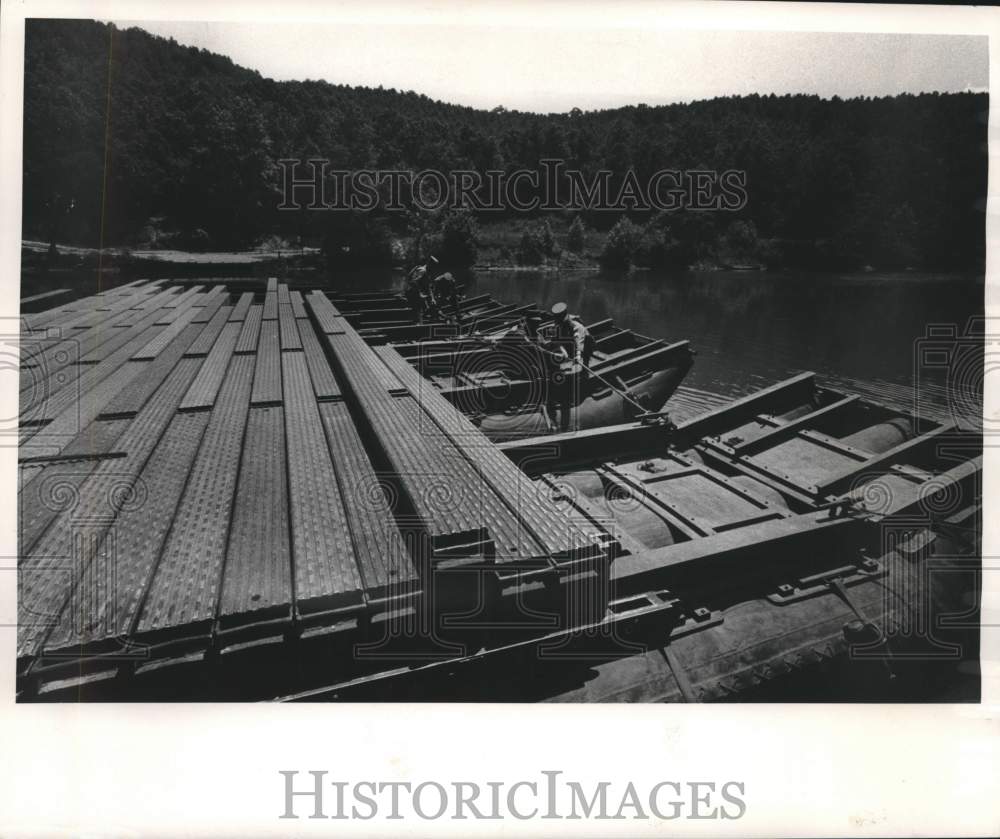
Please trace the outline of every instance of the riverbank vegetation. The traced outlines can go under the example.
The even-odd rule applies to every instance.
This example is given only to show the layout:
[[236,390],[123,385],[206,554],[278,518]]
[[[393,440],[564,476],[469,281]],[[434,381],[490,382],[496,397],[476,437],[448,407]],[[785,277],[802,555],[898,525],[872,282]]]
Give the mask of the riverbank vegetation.
[[[385,265],[440,250],[456,265],[559,267],[760,267],[982,270],[985,249],[986,95],[969,93],[824,100],[816,96],[746,96],[653,107],[641,104],[608,110],[541,115],[496,108],[488,111],[441,103],[412,92],[351,87],[314,81],[276,82],[214,54],[134,30],[87,21],[30,20],[26,21],[23,238],[94,247],[104,245],[205,250],[245,249],[270,241],[321,248],[332,265]],[[660,169],[746,171],[746,205],[737,211],[456,211],[374,210],[368,213],[280,209],[282,178],[279,160],[326,158],[332,170],[538,170],[542,160],[557,159],[588,177],[610,169],[612,192],[630,170],[644,183]]]

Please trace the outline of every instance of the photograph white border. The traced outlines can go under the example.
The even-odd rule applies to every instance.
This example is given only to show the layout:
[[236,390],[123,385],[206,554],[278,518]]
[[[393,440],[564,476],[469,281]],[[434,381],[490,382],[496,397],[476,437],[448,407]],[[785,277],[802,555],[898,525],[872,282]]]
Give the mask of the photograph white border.
[[[0,492],[0,650],[0,835],[51,836],[210,835],[214,836],[361,835],[555,835],[788,836],[993,835],[1000,824],[1000,569],[998,453],[988,438],[984,456],[984,534],[984,572],[981,705],[605,705],[601,706],[437,705],[14,704],[17,449],[0,446],[0,468],[7,491]],[[994,56],[1000,16],[994,8],[767,3],[559,2],[381,2],[306,3],[107,0],[103,2],[39,2],[5,2],[0,13],[0,164],[4,194],[0,206],[0,317],[16,319],[19,311],[24,17],[65,17],[107,20],[306,20],[327,22],[444,23],[507,25],[795,31],[946,33],[990,36],[990,90],[1000,90]],[[542,770],[561,769],[580,782],[606,780],[649,786],[659,781],[744,781],[747,813],[736,821],[377,821],[280,820],[284,784],[278,770],[324,770],[343,780],[475,781],[537,779]],[[989,197],[987,207],[987,316],[997,316],[997,116],[991,108]],[[3,381],[4,416],[17,416],[17,380],[8,372]],[[983,414],[1000,417],[996,383],[987,378]]]

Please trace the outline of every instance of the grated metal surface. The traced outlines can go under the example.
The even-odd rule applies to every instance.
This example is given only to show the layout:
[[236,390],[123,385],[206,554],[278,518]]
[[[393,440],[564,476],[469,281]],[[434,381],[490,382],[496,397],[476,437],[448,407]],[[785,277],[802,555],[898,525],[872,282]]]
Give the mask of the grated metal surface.
[[84,608],[65,610],[58,625],[46,643],[46,649],[54,651],[74,646],[86,648],[130,635],[157,562],[174,519],[175,513],[203,434],[209,422],[209,413],[175,414],[140,475],[145,503],[128,507],[120,512],[108,537],[111,541],[105,553],[112,562],[113,574],[92,576],[95,587]]
[[19,555],[27,555],[67,504],[72,504],[79,496],[81,487],[86,480],[97,468],[101,461],[91,460],[47,464],[40,466],[22,467],[22,484],[19,494]]
[[[96,468],[98,460],[85,460],[22,466],[19,473],[19,555],[27,552],[61,510],[63,499],[70,498],[78,493],[79,483],[76,479],[77,474],[87,476]],[[117,441],[129,423],[118,421],[94,421],[62,450],[62,455],[68,458],[78,455],[105,454],[115,449]],[[20,451],[20,456],[27,456],[28,452]]]
[[376,474],[347,407],[343,402],[326,402],[318,407],[341,485],[343,498],[355,550],[355,556],[363,577],[368,597],[383,597],[411,588],[418,576],[395,520],[390,502],[395,490],[385,481],[385,477]]
[[80,309],[70,318],[62,320],[59,325],[60,329],[65,331],[71,329],[86,330],[109,324],[134,305],[144,300],[144,295],[138,294],[128,294],[117,297],[96,298],[90,306]]
[[174,518],[173,525],[155,574],[138,623],[138,632],[143,633],[211,619],[215,612],[246,423],[254,359],[247,357],[235,357],[232,362],[212,413]]
[[194,300],[204,287],[201,285],[195,285],[183,291],[180,295],[174,297],[164,305],[166,309],[177,307]]
[[252,292],[246,292],[241,295],[230,316],[230,321],[244,321],[253,301],[254,295]]
[[292,544],[297,605],[302,610],[360,603],[362,583],[354,558],[344,507],[309,377],[304,353],[285,353],[281,358],[287,396],[285,406]]
[[102,454],[113,451],[117,451],[117,441],[128,426],[128,420],[98,420],[90,424],[80,432],[77,436],[62,452],[63,456],[87,455]]
[[158,315],[164,309],[154,309],[144,317],[136,321],[132,325],[125,328],[106,331],[100,329],[81,337],[75,338],[79,343],[79,355],[80,363],[84,364],[101,362],[116,352],[124,345],[130,342],[141,332],[154,326],[158,320]]
[[196,291],[199,287],[195,287],[178,296],[170,298],[165,304],[156,323],[160,325],[171,325],[184,311],[193,310],[192,318],[199,313],[206,296]]
[[23,457],[59,454],[78,435],[80,431],[95,420],[119,391],[144,373],[149,367],[148,361],[126,361],[122,366],[90,387],[81,390],[77,398],[63,410],[54,416],[53,420],[30,437],[21,439],[19,454]]
[[347,327],[347,334],[326,336],[351,388],[384,453],[405,489],[414,509],[428,527],[431,536],[442,536],[485,528],[495,543],[498,560],[542,557],[546,552],[515,515],[503,504],[454,444],[442,434],[425,434],[421,429],[429,421],[411,396],[394,397],[387,393],[383,383],[374,371],[372,360],[383,364],[352,328]]
[[222,306],[211,318],[199,336],[186,351],[185,356],[208,355],[227,322],[233,308],[228,306]]
[[178,361],[204,328],[204,324],[189,324],[172,343],[152,361],[141,376],[133,378],[103,409],[102,415],[109,416],[131,415],[137,413],[167,377]]
[[141,499],[141,487],[136,490],[136,478],[175,412],[179,402],[197,373],[201,360],[182,359],[148,405],[130,423],[116,445],[128,454],[125,458],[102,461],[77,492],[63,498],[59,514],[32,550],[20,557],[18,565],[19,595],[17,657],[33,656],[58,617],[75,585],[94,557],[99,546],[94,544],[106,531],[120,509]]
[[316,398],[322,401],[341,397],[341,390],[327,359],[324,351],[309,321],[299,321],[300,335]]
[[127,427],[128,421],[94,421],[63,450],[62,455],[68,459],[61,462],[22,466],[19,471],[19,483],[18,552],[20,556],[28,552],[68,502],[79,495],[80,484],[98,467],[99,460],[69,460],[72,456],[105,454],[116,449],[117,442]]
[[426,434],[443,433],[458,447],[483,478],[526,525],[551,555],[569,558],[594,550],[600,539],[600,529],[571,520],[563,514],[553,501],[545,484],[531,480],[460,412],[455,408],[391,346],[374,347],[376,353],[416,399],[429,419],[421,427]]
[[181,411],[201,409],[210,407],[214,404],[230,364],[240,327],[237,323],[226,323],[212,349],[206,357],[202,368],[179,407]]
[[220,606],[220,617],[231,618],[255,615],[291,605],[291,553],[289,531],[283,408],[277,407],[262,407],[249,410],[244,448],[232,518]]
[[262,318],[264,320],[276,320],[278,316],[278,303],[276,291],[268,291],[265,295]]
[[175,295],[179,295],[182,291],[182,286],[170,286],[163,288],[161,292],[138,303],[134,308],[145,311],[164,307]]
[[284,283],[279,283],[277,287],[278,299],[279,306],[286,305],[290,305],[290,298],[288,285]]
[[350,356],[352,364],[367,367],[367,375],[374,378],[385,392],[398,395],[406,393],[407,389],[383,361],[354,329],[341,319],[343,326],[344,332],[340,334],[327,335],[326,340],[331,347],[337,346]]
[[308,317],[301,292],[297,291],[292,291],[290,294],[290,303],[292,307],[294,316],[296,319]]
[[132,360],[151,360],[156,358],[190,323],[200,310],[192,308],[187,310],[174,310],[178,315],[168,327],[162,331],[132,356]]
[[[137,320],[129,324],[129,328],[100,330],[74,335],[67,333],[66,337],[51,340],[45,339],[39,340],[37,333],[29,336],[22,335],[22,355],[27,354],[23,361],[36,364],[45,376],[53,377],[59,372],[79,361],[96,362],[104,358],[108,353],[101,345],[114,341],[106,350],[113,352],[132,339],[144,329],[152,325],[156,319],[155,313],[146,312]],[[22,378],[20,385],[21,392],[33,385],[31,379]],[[75,375],[71,369],[64,374],[70,377]]]
[[207,323],[213,318],[222,306],[228,302],[229,298],[228,293],[222,292],[209,292],[209,299],[199,306],[192,322],[196,324]]
[[[53,420],[58,417],[70,415],[84,403],[85,396],[128,361],[132,354],[165,327],[154,326],[138,332],[104,360],[95,365],[73,366],[39,381],[37,389],[26,391],[20,395],[20,415],[22,423],[28,420],[36,421]],[[33,436],[38,430],[21,426],[21,442]]]
[[282,399],[282,383],[278,321],[263,321],[258,349],[251,404],[256,405],[281,403]]
[[262,311],[262,306],[255,305],[250,307],[242,326],[242,328],[235,351],[237,353],[247,353],[256,351],[260,330]]
[[280,342],[282,351],[295,350],[301,350],[303,347],[299,334],[299,330],[292,312],[290,305],[279,305]]
[[342,334],[344,330],[343,322],[337,309],[321,291],[312,291],[307,295],[306,300],[307,305],[314,315],[320,331],[326,334]]

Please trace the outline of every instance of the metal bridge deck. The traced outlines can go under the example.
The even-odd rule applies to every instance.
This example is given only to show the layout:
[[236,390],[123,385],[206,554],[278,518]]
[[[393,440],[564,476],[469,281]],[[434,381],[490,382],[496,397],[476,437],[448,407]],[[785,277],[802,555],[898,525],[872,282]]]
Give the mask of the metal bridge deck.
[[179,644],[216,645],[220,639],[278,622],[283,637],[351,615],[361,621],[422,588],[421,567],[412,536],[444,537],[479,532],[494,542],[498,559],[533,558],[550,564],[589,544],[590,536],[534,492],[534,485],[442,399],[424,400],[412,369],[395,351],[373,351],[322,292],[293,290],[272,280],[254,292],[205,285],[186,288],[160,281],[134,283],[25,317],[22,355],[18,660],[21,673],[77,666],[125,648],[146,658]]

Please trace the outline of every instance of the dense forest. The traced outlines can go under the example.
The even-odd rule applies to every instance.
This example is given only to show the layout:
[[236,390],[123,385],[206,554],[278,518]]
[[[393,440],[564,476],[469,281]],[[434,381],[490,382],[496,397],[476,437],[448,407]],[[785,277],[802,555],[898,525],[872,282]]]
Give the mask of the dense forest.
[[[570,249],[590,230],[602,237],[606,261],[689,264],[724,247],[737,258],[814,267],[845,267],[981,269],[984,259],[988,100],[986,94],[928,94],[843,100],[804,95],[731,97],[656,107],[641,104],[609,110],[540,115],[497,108],[487,111],[437,102],[413,92],[352,87],[317,81],[274,82],[221,56],[131,29],[85,21],[29,20],[26,25],[23,236],[76,244],[244,248],[273,236],[375,255],[389,238],[427,229],[432,236],[475,237],[477,229],[504,223],[504,212],[423,219],[413,210],[358,213],[281,210],[281,158],[324,158],[336,169],[536,169],[542,159],[558,158],[582,172],[634,170],[642,180],[661,169],[745,170],[748,202],[739,212],[553,212],[549,215]],[[539,216],[522,238],[521,249],[553,249],[550,223]],[[509,210],[510,224],[526,222]]]

